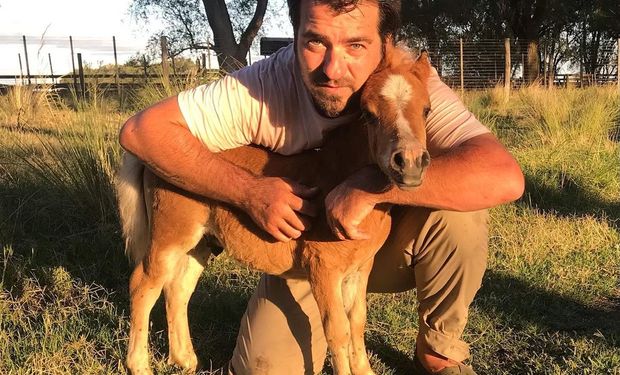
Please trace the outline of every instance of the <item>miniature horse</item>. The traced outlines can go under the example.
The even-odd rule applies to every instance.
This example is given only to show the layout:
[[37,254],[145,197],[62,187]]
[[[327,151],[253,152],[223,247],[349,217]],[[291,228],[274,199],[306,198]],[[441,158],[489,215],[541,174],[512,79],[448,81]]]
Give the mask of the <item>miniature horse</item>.
[[[372,374],[364,343],[364,329],[366,317],[366,287],[374,256],[387,238],[391,224],[388,204],[379,204],[359,226],[372,236],[366,240],[338,241],[331,232],[324,216],[317,218],[312,229],[297,239],[285,243],[276,242],[259,229],[246,214],[234,207],[184,191],[160,179],[131,154],[125,154],[117,182],[117,194],[127,254],[137,264],[130,278],[130,333],[127,358],[127,365],[132,374],[151,373],[148,355],[148,332],[150,311],[163,290],[165,298],[169,335],[169,361],[191,371],[196,370],[197,360],[190,338],[187,314],[188,302],[214,246],[223,247],[235,259],[257,270],[285,278],[307,278],[319,308],[335,374]],[[376,164],[392,183],[403,189],[413,188],[421,184],[424,171],[430,161],[426,146],[425,117],[429,107],[429,97],[426,88],[430,65],[425,51],[416,60],[410,53],[398,47],[389,46],[386,50],[384,62],[369,78],[362,90],[361,104],[364,115],[358,122],[343,126],[329,133],[322,148],[291,156],[281,156],[257,147],[247,146],[222,152],[220,156],[255,174],[288,178],[310,186],[319,186],[324,195],[357,170],[371,164]]]

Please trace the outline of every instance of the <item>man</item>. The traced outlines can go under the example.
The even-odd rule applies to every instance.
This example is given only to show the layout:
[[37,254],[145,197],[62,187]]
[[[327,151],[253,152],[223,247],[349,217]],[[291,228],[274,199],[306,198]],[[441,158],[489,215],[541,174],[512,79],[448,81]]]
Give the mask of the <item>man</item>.
[[[278,240],[285,241],[299,237],[317,213],[312,201],[315,189],[277,178],[255,176],[219,158],[217,151],[252,143],[262,145],[285,155],[320,146],[324,132],[359,117],[358,92],[368,77],[380,63],[385,43],[390,43],[398,32],[399,0],[288,0],[295,36],[294,45],[280,50],[271,57],[209,85],[190,90],[156,104],[130,118],[121,130],[120,142],[125,149],[136,155],[161,177],[186,190],[234,205],[246,211],[258,225]],[[442,83],[434,70],[428,82],[432,109],[427,122],[428,146],[433,158],[422,186],[408,193],[394,188],[377,194],[373,188],[384,181],[376,168],[363,169],[329,193],[325,203],[328,220],[336,236],[343,240],[367,237],[356,226],[378,202],[388,202],[398,205],[393,211],[393,228],[388,240],[377,256],[369,284],[369,291],[396,292],[416,287],[418,292],[420,329],[416,342],[414,363],[419,373],[475,373],[460,362],[468,357],[468,346],[459,339],[466,324],[468,308],[480,285],[486,265],[487,239],[486,208],[517,199],[523,192],[523,176],[518,165],[497,139],[467,111],[454,93]],[[235,374],[310,374],[319,372],[325,359],[326,345],[317,308],[306,281],[283,280],[273,276],[263,276],[243,318],[230,369]]]

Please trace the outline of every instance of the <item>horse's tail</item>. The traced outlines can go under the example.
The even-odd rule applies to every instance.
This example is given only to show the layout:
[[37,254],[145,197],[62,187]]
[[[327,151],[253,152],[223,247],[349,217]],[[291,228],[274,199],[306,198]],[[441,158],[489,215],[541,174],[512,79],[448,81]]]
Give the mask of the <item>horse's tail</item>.
[[148,220],[146,204],[144,193],[143,184],[144,165],[141,161],[128,152],[124,153],[120,169],[115,182],[116,193],[123,235],[125,242],[125,253],[133,262],[138,263],[142,260],[146,253],[149,241]]

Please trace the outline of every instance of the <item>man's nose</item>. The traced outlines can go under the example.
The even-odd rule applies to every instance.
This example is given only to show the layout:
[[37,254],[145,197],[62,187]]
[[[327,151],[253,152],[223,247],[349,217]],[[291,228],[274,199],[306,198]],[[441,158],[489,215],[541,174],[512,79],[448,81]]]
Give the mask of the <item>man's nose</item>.
[[324,57],[323,66],[323,71],[326,76],[331,80],[337,80],[341,78],[344,74],[344,57],[342,53],[337,49],[331,49],[327,50]]

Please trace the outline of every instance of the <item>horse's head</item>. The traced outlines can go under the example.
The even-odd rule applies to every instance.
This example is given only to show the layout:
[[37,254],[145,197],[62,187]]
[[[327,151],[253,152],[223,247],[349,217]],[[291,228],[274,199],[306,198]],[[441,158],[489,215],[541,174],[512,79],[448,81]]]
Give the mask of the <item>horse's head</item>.
[[430,62],[425,51],[415,60],[410,53],[400,48],[390,47],[390,43],[386,43],[385,63],[369,77],[363,90],[361,100],[362,107],[366,113],[368,125],[370,150],[374,160],[393,183],[402,189],[410,189],[420,185],[426,168],[430,162],[430,156],[426,148],[426,131],[425,127],[426,117],[430,109],[430,102],[426,83],[430,70]]

